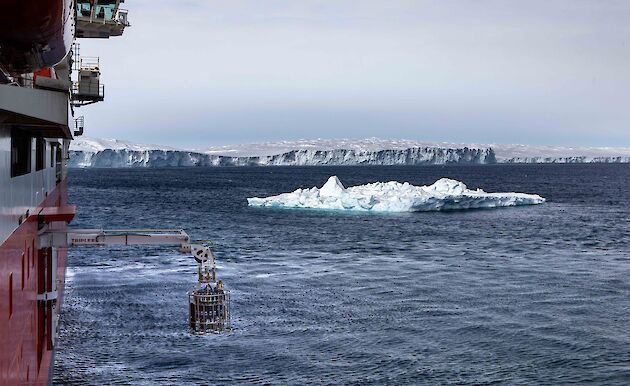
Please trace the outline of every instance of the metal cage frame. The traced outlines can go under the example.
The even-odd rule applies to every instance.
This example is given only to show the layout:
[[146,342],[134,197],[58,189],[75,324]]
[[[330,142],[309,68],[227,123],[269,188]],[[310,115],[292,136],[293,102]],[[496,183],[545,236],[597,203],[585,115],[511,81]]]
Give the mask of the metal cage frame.
[[230,291],[222,291],[215,293],[211,293],[201,290],[194,290],[188,293],[189,301],[189,326],[192,332],[199,335],[204,335],[210,333],[220,333],[231,329],[230,310]]

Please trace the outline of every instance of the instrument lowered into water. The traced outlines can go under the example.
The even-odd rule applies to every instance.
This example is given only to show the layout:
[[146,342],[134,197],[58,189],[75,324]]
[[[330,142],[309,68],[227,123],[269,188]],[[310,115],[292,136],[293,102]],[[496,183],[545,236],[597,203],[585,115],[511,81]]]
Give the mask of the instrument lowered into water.
[[220,332],[230,328],[230,296],[229,291],[224,290],[222,281],[216,279],[216,267],[214,255],[209,247],[205,246],[192,245],[191,249],[193,256],[198,264],[198,282],[194,289],[188,293],[189,299],[189,325],[192,331],[198,334],[204,334],[210,332]]
[[198,264],[198,282],[188,294],[189,314],[189,326],[193,334],[219,333],[230,329],[230,292],[224,289],[222,281],[217,279],[215,258],[209,246],[205,244],[191,244],[189,235],[183,230],[116,230],[88,229],[78,230],[70,229],[65,233],[50,231],[42,234],[39,239],[50,244],[60,244],[65,242],[66,246],[144,245],[170,245],[179,246],[182,253],[191,254]]

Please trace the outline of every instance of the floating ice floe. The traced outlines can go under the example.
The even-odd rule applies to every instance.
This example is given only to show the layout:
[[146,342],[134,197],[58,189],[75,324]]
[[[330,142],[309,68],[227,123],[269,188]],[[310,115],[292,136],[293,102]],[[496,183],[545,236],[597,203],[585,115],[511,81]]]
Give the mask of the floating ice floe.
[[293,192],[264,198],[247,198],[249,206],[258,207],[287,208],[303,208],[337,210],[387,212],[408,212],[454,210],[504,207],[541,204],[546,200],[539,195],[519,193],[488,193],[480,189],[471,190],[462,182],[455,180],[443,178],[428,186],[415,186],[408,183],[390,182],[379,182],[346,188],[336,176],[331,176],[322,188],[298,189]]

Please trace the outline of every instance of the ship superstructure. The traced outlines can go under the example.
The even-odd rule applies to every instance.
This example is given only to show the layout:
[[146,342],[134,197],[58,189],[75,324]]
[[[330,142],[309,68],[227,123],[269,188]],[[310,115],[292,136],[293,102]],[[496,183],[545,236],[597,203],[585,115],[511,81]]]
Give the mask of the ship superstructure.
[[66,166],[69,144],[73,136],[83,134],[83,117],[75,117],[75,108],[104,100],[104,87],[100,81],[100,64],[98,60],[78,56],[75,38],[106,38],[122,35],[128,25],[127,12],[119,7],[122,0],[3,0],[0,12],[0,385],[41,385],[50,383],[57,325],[63,295],[67,248],[42,242],[43,235],[63,231],[74,216],[75,208],[67,203],[67,179]]

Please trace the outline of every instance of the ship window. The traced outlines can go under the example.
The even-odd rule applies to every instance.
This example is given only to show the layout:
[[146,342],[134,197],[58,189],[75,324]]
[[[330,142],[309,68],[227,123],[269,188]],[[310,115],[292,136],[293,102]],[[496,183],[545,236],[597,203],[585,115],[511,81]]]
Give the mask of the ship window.
[[114,19],[116,9],[118,1],[116,0],[98,0],[95,8],[96,10],[96,18],[100,19],[104,19],[106,21],[110,21]]
[[86,1],[78,1],[77,4],[77,10],[78,16],[89,17],[91,16],[91,6],[90,2]]
[[9,276],[9,317],[13,316],[12,315],[13,305],[13,275],[12,272]]
[[30,135],[25,131],[17,129],[13,129],[11,133],[11,177],[21,176],[30,172],[31,164],[31,153],[32,143]]
[[46,150],[46,141],[42,138],[36,138],[36,169],[37,171],[41,170],[45,168],[45,164],[44,162]]
[[50,167],[54,167],[54,160],[55,148],[55,144],[53,143],[51,143],[51,149],[50,154],[49,165]]
[[59,145],[57,145],[55,151],[56,149],[56,164],[58,165],[62,163],[62,153],[61,146]]
[[21,274],[21,289],[23,290],[25,286],[25,269],[28,263],[28,261],[25,261],[26,259],[25,253],[22,253],[22,257],[21,262],[22,264],[21,269],[22,267]]
[[107,21],[109,21],[113,20],[113,8],[108,6],[97,6],[96,9],[96,18],[99,19],[103,19]]
[[57,184],[61,182],[63,176],[62,171],[62,152],[60,144],[56,144],[58,145],[55,148],[55,168],[56,182]]

